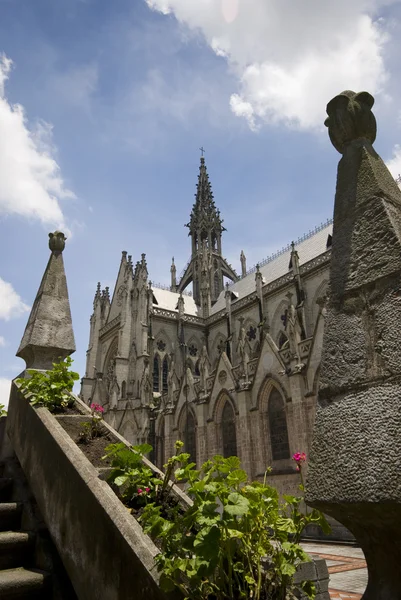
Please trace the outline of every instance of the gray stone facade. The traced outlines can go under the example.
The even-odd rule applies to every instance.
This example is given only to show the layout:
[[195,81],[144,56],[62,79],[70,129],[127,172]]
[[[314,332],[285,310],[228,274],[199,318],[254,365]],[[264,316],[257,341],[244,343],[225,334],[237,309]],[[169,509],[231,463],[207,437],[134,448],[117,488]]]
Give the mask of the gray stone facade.
[[[268,465],[272,467],[271,482],[283,493],[296,491],[300,480],[290,456],[297,451],[309,452],[315,411],[325,312],[325,302],[331,253],[332,227],[329,221],[247,272],[245,254],[241,252],[241,276],[224,260],[222,252],[222,221],[214,203],[205,163],[202,157],[195,204],[188,225],[191,238],[191,258],[178,281],[174,261],[171,268],[171,289],[161,289],[151,285],[144,254],[134,267],[131,256],[123,252],[112,300],[107,289],[96,291],[91,319],[86,372],[82,382],[81,396],[86,403],[97,402],[105,407],[105,419],[132,443],[150,442],[155,448],[155,461],[160,467],[172,453],[175,440],[181,439],[198,464],[215,454],[238,454],[250,477],[262,477]],[[192,294],[183,290],[192,282]],[[222,285],[224,277],[233,281]]]

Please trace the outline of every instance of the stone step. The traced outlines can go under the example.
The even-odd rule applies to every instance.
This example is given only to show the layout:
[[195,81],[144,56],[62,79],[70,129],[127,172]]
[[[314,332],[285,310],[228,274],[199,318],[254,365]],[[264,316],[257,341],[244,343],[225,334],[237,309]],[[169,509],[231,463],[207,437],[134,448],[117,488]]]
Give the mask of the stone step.
[[26,532],[4,531],[0,533],[0,569],[8,569],[23,565],[25,565],[33,546],[34,540],[34,535]]
[[0,570],[0,596],[1,600],[25,600],[44,599],[50,597],[45,594],[48,587],[47,583],[50,582],[50,575],[44,571],[25,569],[21,567],[12,569]]
[[15,530],[19,529],[21,520],[22,506],[21,504],[14,502],[4,502],[0,504],[0,531],[4,531]]
[[2,502],[6,501],[10,498],[12,490],[13,482],[14,481],[10,478],[0,478],[0,502]]

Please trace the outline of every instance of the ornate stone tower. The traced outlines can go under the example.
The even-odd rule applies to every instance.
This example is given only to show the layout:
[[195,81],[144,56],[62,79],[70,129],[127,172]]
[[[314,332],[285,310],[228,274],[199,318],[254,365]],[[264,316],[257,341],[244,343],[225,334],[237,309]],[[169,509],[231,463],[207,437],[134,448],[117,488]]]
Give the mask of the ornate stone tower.
[[177,291],[181,293],[192,281],[193,285],[193,294],[196,304],[202,308],[202,313],[206,316],[211,305],[215,303],[224,288],[223,276],[237,282],[238,277],[233,269],[222,256],[222,233],[225,229],[219,211],[216,207],[203,155],[200,164],[195,202],[187,225],[192,242],[191,259],[177,287]]

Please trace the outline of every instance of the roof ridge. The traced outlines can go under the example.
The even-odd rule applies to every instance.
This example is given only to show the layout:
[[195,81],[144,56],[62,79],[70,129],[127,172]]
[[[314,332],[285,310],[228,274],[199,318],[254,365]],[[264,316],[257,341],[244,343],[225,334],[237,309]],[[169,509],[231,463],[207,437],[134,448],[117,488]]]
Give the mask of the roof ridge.
[[[256,271],[257,266],[261,267],[271,262],[278,257],[291,249],[291,243],[288,243],[287,245],[264,259],[256,264],[248,270],[246,272],[244,276],[240,277],[240,279],[243,279]],[[313,229],[299,237],[294,243],[295,246],[312,237],[325,228],[333,223],[333,218],[329,218],[324,222],[323,222],[318,225]]]

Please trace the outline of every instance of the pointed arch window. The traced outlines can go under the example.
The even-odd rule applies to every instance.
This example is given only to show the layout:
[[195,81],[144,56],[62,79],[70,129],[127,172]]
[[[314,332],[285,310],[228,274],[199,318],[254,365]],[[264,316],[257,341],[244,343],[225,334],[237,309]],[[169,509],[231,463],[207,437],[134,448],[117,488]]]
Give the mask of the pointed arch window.
[[125,379],[122,383],[121,388],[121,398],[123,398],[123,400],[126,396],[126,383]]
[[196,463],[197,458],[196,445],[196,424],[194,416],[191,410],[187,410],[185,430],[185,450],[190,456],[190,461]]
[[223,456],[227,458],[231,456],[237,456],[237,444],[236,431],[235,416],[233,408],[230,402],[226,400],[222,413],[221,423],[222,433]]
[[156,436],[155,445],[155,449],[156,465],[161,469],[163,468],[165,461],[165,452],[164,435],[165,427],[164,420],[163,416],[160,421],[158,429],[158,433]]
[[278,343],[279,350],[280,349],[282,349],[284,345],[285,345],[288,340],[287,336],[283,333],[285,332],[281,332],[279,336]]
[[199,365],[200,361],[198,360],[195,365],[194,374],[195,376],[200,377],[200,370]]
[[166,356],[163,361],[162,368],[162,390],[164,393],[168,391],[168,361]]
[[159,386],[160,374],[159,372],[160,368],[160,364],[158,355],[155,355],[154,359],[153,368],[153,391],[155,392],[159,392]]
[[285,407],[283,398],[278,390],[274,388],[270,395],[268,406],[268,412],[271,447],[273,460],[281,460],[290,458],[290,454],[287,423]]
[[214,292],[216,299],[220,293],[220,283],[219,274],[217,270],[214,275]]

